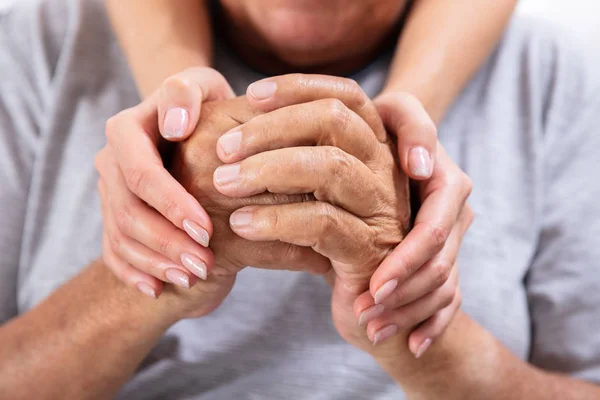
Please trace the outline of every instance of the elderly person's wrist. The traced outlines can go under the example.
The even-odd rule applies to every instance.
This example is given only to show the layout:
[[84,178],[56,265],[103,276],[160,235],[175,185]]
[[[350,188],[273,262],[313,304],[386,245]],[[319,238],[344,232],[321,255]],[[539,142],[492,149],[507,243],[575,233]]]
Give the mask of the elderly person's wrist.
[[[158,299],[153,299],[140,293],[119,280],[100,259],[90,267],[87,272],[96,287],[105,288],[101,291],[103,300],[109,307],[112,311],[112,318],[116,318],[130,321],[134,321],[141,326],[143,325],[148,331],[153,331],[160,333],[164,332],[175,323],[184,318],[182,311],[174,308],[173,293],[167,289],[168,294]],[[92,296],[91,290],[89,295]]]

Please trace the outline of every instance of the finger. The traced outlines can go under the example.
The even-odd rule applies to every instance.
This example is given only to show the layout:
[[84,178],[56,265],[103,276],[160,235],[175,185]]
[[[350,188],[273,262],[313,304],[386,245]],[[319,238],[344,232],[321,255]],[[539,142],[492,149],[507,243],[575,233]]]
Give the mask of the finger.
[[230,164],[219,167],[215,170],[213,178],[215,188],[223,194],[232,197],[246,197],[265,192],[284,194],[314,193],[315,199],[339,206],[358,216],[373,216],[383,204],[388,204],[390,199],[383,198],[389,191],[382,182],[369,168],[354,157],[335,147],[323,146],[321,147],[305,147],[287,148],[265,152],[252,156],[238,164]]
[[132,267],[115,255],[109,244],[109,241],[106,235],[103,235],[103,262],[119,280],[128,286],[136,289],[143,294],[155,299],[162,293],[164,285],[158,280]]
[[327,98],[335,98],[340,100],[349,108],[365,120],[375,134],[376,138],[381,142],[387,141],[387,135],[378,113],[373,103],[357,83],[352,79],[322,75],[290,74],[268,78],[251,84],[247,90],[247,97],[250,105],[264,112],[268,112],[290,105],[304,103]]
[[158,111],[160,132],[165,139],[172,141],[180,141],[188,138],[195,129],[199,119],[202,103],[206,101],[234,98],[235,94],[223,76],[217,71],[211,68],[203,67],[196,67],[188,69],[165,80],[159,89]]
[[348,264],[348,269],[337,273],[345,280],[361,281],[367,279],[372,271],[364,266],[372,266],[378,257],[377,250],[372,246],[373,232],[363,221],[347,212],[328,203],[314,201],[281,205],[244,207],[235,211],[230,218],[231,229],[238,235],[246,239],[254,241],[279,241],[300,246],[310,247],[318,253],[341,264]]
[[[107,180],[101,179],[102,182],[111,182],[114,188],[112,191],[108,191],[108,198],[118,232],[125,237],[129,237],[152,250],[177,263],[182,263],[191,273],[204,280],[212,267],[214,258],[211,250],[200,245],[147,205],[127,191],[122,176],[116,168],[105,170],[109,176]],[[144,265],[134,265],[156,277],[164,280],[165,274],[155,274],[156,269],[144,269]]]
[[374,344],[378,344],[397,333],[411,329],[432,316],[440,310],[449,306],[454,299],[458,284],[458,277],[457,268],[453,268],[453,272],[449,280],[444,285],[433,292],[407,305],[391,310],[386,310],[379,316],[373,319],[367,323],[367,335]]
[[421,180],[430,178],[433,171],[437,146],[437,128],[423,106],[417,98],[408,93],[399,92],[385,94],[375,99],[374,103],[388,131],[396,136],[399,156],[402,170],[412,179]]
[[118,230],[112,216],[109,216],[105,222],[107,234],[113,251],[117,256],[131,266],[143,272],[153,276],[163,281],[172,283],[183,288],[189,288],[195,284],[196,280],[187,270],[163,256],[151,250],[137,242],[121,234]]
[[337,147],[368,164],[377,159],[382,145],[376,138],[370,128],[362,118],[347,107],[339,99],[325,99],[277,109],[269,113],[256,116],[248,122],[231,130],[219,138],[217,145],[217,154],[222,161],[228,163],[239,161],[250,156],[266,151],[290,147],[324,145]]
[[408,342],[409,348],[416,358],[420,358],[430,346],[433,343],[444,333],[459,309],[461,304],[461,297],[460,290],[457,290],[454,299],[450,305],[439,311],[419,326],[409,335]]
[[[105,254],[104,260],[107,265],[115,265],[117,266],[113,272],[118,271],[117,278],[128,285],[136,288],[141,293],[154,299],[158,298],[162,292],[163,288],[163,283],[159,281],[153,285],[147,283],[149,276],[131,266],[112,254]],[[160,290],[156,288],[160,286]],[[137,282],[134,285],[133,282]]]
[[101,176],[104,169],[110,167],[119,169],[125,178],[126,187],[134,194],[159,212],[176,226],[186,231],[192,238],[202,245],[207,246],[212,230],[212,224],[208,215],[193,196],[188,193],[169,173],[163,166],[160,156],[157,150],[158,136],[156,129],[151,127],[150,121],[156,121],[156,105],[153,112],[149,110],[153,103],[148,100],[138,107],[122,112],[108,121],[106,125],[107,147],[100,152],[96,158],[96,167]]
[[105,186],[100,179],[98,182],[98,188],[101,198],[101,209],[103,220],[103,238],[102,243],[104,264],[112,271],[115,276],[128,286],[137,288],[138,291],[153,298],[157,298],[163,290],[163,283],[149,275],[137,270],[131,267],[125,262],[116,256],[110,245],[110,240],[107,231],[106,226],[110,216],[109,208],[107,199],[108,199]]
[[[453,227],[450,235],[442,250],[417,271],[406,281],[400,285],[379,303],[384,305],[386,309],[393,309],[409,303],[435,290],[443,285],[450,276],[453,266],[455,265],[459,250],[465,230],[463,221],[464,217],[460,217],[458,223]],[[463,210],[461,214],[465,214],[468,212]]]
[[438,151],[438,160],[432,179],[422,183],[423,189],[421,195],[424,200],[422,205],[417,214],[414,227],[403,240],[387,257],[373,275],[370,284],[371,293],[378,303],[382,302],[397,286],[403,283],[428,261],[441,251],[466,202],[471,190],[471,181],[445,154],[441,145]]

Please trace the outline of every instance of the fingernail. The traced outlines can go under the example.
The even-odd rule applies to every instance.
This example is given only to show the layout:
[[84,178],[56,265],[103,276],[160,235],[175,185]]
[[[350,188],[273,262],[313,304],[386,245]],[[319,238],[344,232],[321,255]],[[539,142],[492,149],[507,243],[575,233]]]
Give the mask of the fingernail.
[[188,275],[181,271],[177,269],[168,269],[165,274],[167,279],[172,283],[178,286],[185,288],[190,288],[189,277]]
[[251,212],[243,211],[239,211],[241,212],[235,212],[231,215],[230,220],[230,225],[233,227],[244,227],[250,224],[252,221],[253,216]]
[[145,283],[141,282],[140,282],[136,284],[136,286],[137,290],[143,294],[144,294],[154,299],[158,299],[155,291],[152,287]]
[[427,338],[428,339],[425,339],[419,347],[415,355],[415,356],[417,359],[421,357],[430,346],[432,342],[431,339]]
[[186,233],[195,241],[205,247],[208,247],[209,243],[209,233],[198,224],[190,220],[183,220],[183,227]]
[[430,155],[428,151],[424,148],[419,146],[411,149],[409,153],[409,167],[412,174],[419,177],[428,178],[432,175],[432,163]]
[[376,332],[374,336],[373,345],[377,345],[377,344],[394,335],[398,333],[398,327],[395,325],[389,325],[385,327]]
[[219,185],[223,185],[231,182],[237,179],[239,175],[240,169],[240,164],[233,164],[231,165],[224,165],[216,169],[214,175],[214,179]]
[[183,253],[180,258],[183,265],[187,268],[195,275],[199,277],[200,279],[205,280],[207,279],[207,269],[206,264],[196,257],[192,255]]
[[239,151],[241,145],[242,135],[241,131],[237,130],[232,132],[228,132],[219,138],[218,143],[224,153],[228,154],[228,155]]
[[254,97],[259,100],[263,100],[268,98],[274,95],[277,89],[277,83],[270,81],[260,81],[252,84],[248,87],[248,92]]
[[375,304],[379,304],[383,302],[396,288],[398,286],[398,282],[396,279],[392,279],[381,286],[376,292],[374,298]]
[[163,128],[163,136],[166,138],[179,138],[183,137],[188,126],[189,115],[187,110],[182,108],[172,108],[167,111],[164,119]]
[[362,312],[359,317],[358,326],[362,326],[366,324],[372,320],[376,318],[382,314],[384,310],[384,306],[380,304],[379,304],[371,307],[370,307]]

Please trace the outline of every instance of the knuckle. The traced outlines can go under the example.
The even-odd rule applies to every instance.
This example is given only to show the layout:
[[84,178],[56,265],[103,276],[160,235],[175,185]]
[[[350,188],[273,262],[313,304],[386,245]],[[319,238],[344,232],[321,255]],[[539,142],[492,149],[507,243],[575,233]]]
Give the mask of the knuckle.
[[[130,230],[132,219],[131,212],[127,206],[123,206],[114,210],[114,217],[115,223],[119,231],[123,233],[123,234],[127,234]],[[117,235],[112,235],[115,236]]]
[[465,199],[469,197],[472,192],[473,188],[473,183],[471,178],[463,172],[462,173],[462,185]]
[[441,303],[440,304],[440,308],[444,308],[449,306],[453,302],[455,295],[456,289],[453,285],[449,285],[441,288],[440,299]]
[[344,152],[344,151],[337,147],[324,147],[326,154],[327,158],[326,167],[330,179],[337,179],[343,177],[352,167],[352,162],[348,154]]
[[162,200],[162,212],[165,217],[171,221],[173,221],[176,223],[184,219],[184,213],[177,203],[172,198],[168,197],[164,197]]
[[434,264],[433,268],[434,272],[434,283],[436,287],[440,287],[446,283],[450,276],[451,270],[452,272],[452,267],[450,263],[446,261],[439,261]]
[[169,255],[173,245],[173,242],[170,236],[171,235],[158,235],[157,238],[157,243],[160,254]]
[[113,116],[109,118],[108,118],[105,124],[105,135],[109,143],[113,141],[119,129],[120,119],[120,114],[117,114]]
[[316,202],[315,205],[316,226],[318,227],[318,233],[320,234],[321,238],[325,237],[333,231],[333,229],[336,224],[334,212],[335,212],[335,208],[328,203],[322,202]]
[[150,182],[150,174],[147,170],[139,168],[133,168],[126,173],[125,180],[128,188],[134,193],[139,193],[142,188],[148,186]]
[[351,117],[350,110],[346,106],[341,100],[335,98],[331,98],[326,100],[326,104],[327,120],[333,132],[338,131],[342,131],[346,128],[350,121]]
[[119,138],[123,129],[122,127],[123,121],[130,117],[131,109],[126,109],[108,118],[105,124],[105,134],[108,143],[112,143],[116,142]]
[[460,289],[458,289],[455,294],[454,301],[456,303],[456,307],[457,309],[461,307],[462,305],[462,300],[463,298]]
[[427,224],[426,227],[429,236],[432,240],[433,246],[438,253],[443,247],[450,233],[449,229],[443,226],[436,224]]
[[367,97],[365,93],[361,87],[356,80],[350,78],[346,78],[345,83],[346,81],[345,89],[350,99],[355,105],[359,107],[363,107],[367,102]]

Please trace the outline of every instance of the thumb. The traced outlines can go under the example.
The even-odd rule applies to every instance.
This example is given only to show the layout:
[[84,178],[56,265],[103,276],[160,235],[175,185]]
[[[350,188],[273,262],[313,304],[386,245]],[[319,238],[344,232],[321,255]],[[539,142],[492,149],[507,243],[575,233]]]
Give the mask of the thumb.
[[399,157],[402,170],[411,178],[417,180],[422,180],[430,178],[434,167],[435,154],[437,146],[437,130],[435,124],[418,99],[409,93],[399,92],[390,92],[381,95],[373,101],[389,133],[393,134],[397,139]]
[[224,77],[217,71],[211,68],[203,67],[194,67],[172,76],[166,79],[158,90],[158,105],[159,129],[162,136],[169,141],[179,141],[187,139],[195,129],[200,116],[201,106],[204,101],[227,99],[234,97],[234,93]]

